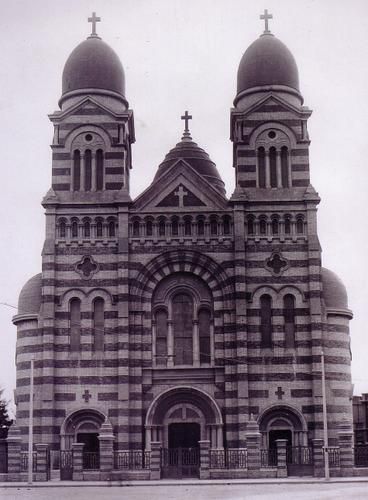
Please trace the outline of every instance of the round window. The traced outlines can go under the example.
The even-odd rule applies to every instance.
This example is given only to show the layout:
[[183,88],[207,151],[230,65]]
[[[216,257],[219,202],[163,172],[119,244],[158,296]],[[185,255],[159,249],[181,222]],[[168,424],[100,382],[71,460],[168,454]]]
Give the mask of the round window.
[[85,140],[88,142],[92,141],[92,137],[93,138],[91,134],[86,134],[85,136]]
[[276,135],[275,131],[271,131],[268,133],[268,137],[272,139],[273,139],[277,136]]

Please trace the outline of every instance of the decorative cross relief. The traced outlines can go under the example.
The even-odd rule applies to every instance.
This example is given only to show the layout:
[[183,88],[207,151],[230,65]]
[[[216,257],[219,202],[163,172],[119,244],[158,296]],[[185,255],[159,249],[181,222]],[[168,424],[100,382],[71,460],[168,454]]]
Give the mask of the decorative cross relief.
[[281,274],[284,271],[289,267],[288,261],[282,257],[277,253],[273,253],[269,259],[267,259],[265,264],[266,266],[273,274],[277,275]]
[[174,192],[175,196],[177,196],[179,199],[179,207],[184,207],[184,197],[188,195],[188,192],[184,190],[183,186],[181,185],[180,185],[177,191]]
[[80,262],[76,264],[75,268],[78,273],[80,274],[83,279],[90,279],[94,274],[98,272],[99,268],[98,264],[89,256],[84,256]]
[[87,388],[84,392],[84,394],[82,394],[82,398],[84,399],[87,404],[89,401],[92,397],[92,395],[90,394],[88,389]]
[[275,395],[277,395],[278,399],[281,400],[282,400],[282,396],[286,393],[282,390],[282,387],[278,387],[276,393],[275,391]]

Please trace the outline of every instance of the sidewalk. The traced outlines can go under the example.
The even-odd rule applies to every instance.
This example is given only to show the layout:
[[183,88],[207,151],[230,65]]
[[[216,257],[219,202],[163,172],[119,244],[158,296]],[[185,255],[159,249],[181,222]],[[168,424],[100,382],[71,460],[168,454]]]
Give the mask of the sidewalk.
[[263,484],[267,485],[278,484],[320,484],[327,483],[331,484],[336,483],[368,483],[368,477],[343,477],[331,478],[326,482],[324,478],[304,477],[292,477],[294,478],[256,479],[229,479],[223,480],[219,479],[209,480],[190,479],[174,480],[169,480],[165,479],[156,481],[152,480],[148,481],[67,481],[53,480],[45,482],[33,482],[31,486],[26,482],[0,482],[0,488],[45,488],[74,487],[97,487],[116,486],[125,487],[144,486],[148,487],[157,486],[199,486],[241,484],[247,485],[254,484]]

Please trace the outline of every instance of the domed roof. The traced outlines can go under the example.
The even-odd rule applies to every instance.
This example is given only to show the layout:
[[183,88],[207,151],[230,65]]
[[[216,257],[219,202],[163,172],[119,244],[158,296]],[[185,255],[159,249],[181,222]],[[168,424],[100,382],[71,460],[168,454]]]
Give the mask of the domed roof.
[[335,273],[330,270],[326,268],[322,268],[322,285],[323,287],[322,294],[325,304],[327,308],[338,309],[348,309],[348,298],[346,289],[342,281]]
[[125,79],[123,67],[119,58],[112,48],[97,36],[91,35],[74,49],[67,60],[63,70],[62,83],[62,93],[63,95],[69,92],[84,89],[100,89],[115,92],[125,97]]
[[237,90],[238,94],[251,88],[264,86],[277,85],[287,86],[299,91],[299,82],[298,69],[294,57],[286,45],[270,33],[264,33],[255,41],[250,45],[244,54],[239,65],[237,79]]
[[26,282],[21,291],[19,295],[18,304],[18,315],[27,314],[38,314],[40,310],[42,298],[42,272],[34,276]]
[[163,161],[160,165],[154,179],[155,183],[178,159],[184,159],[196,172],[202,176],[216,189],[222,194],[225,195],[225,190],[224,183],[222,180],[214,162],[210,158],[208,154],[193,141],[189,133],[190,132],[184,132],[182,139],[174,148],[170,150]]

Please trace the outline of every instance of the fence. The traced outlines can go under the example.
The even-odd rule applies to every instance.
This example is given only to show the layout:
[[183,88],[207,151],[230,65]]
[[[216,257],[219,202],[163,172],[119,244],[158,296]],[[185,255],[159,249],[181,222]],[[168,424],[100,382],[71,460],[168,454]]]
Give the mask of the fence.
[[114,470],[133,470],[150,469],[150,451],[129,450],[127,451],[114,451]]
[[368,467],[368,445],[359,445],[354,448],[354,454],[355,466],[358,467]]
[[340,466],[340,448],[338,447],[328,447],[327,449],[329,461],[329,465],[331,468],[335,467],[339,468]]
[[83,469],[86,470],[99,470],[100,466],[100,460],[99,453],[97,452],[83,452]]
[[272,448],[268,449],[262,449],[260,450],[261,456],[261,467],[276,467],[278,462],[277,457],[277,449],[275,448]]
[[[28,471],[28,459],[29,459],[28,455],[28,451],[22,451],[21,454],[21,471],[24,472]],[[33,454],[33,472],[37,472],[37,452],[34,451]]]
[[215,469],[247,469],[247,451],[245,448],[235,449],[229,449],[211,449],[209,454],[210,460],[210,468]]

